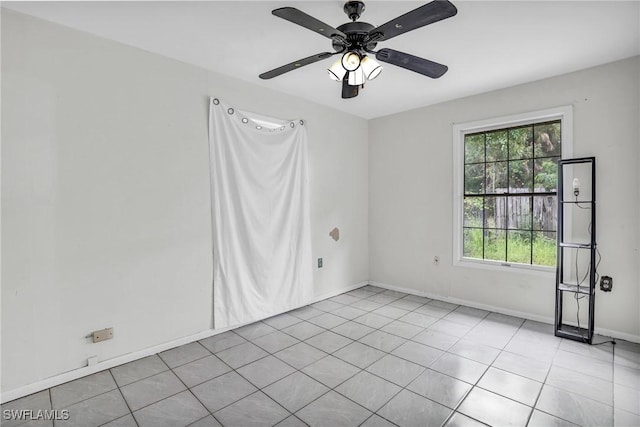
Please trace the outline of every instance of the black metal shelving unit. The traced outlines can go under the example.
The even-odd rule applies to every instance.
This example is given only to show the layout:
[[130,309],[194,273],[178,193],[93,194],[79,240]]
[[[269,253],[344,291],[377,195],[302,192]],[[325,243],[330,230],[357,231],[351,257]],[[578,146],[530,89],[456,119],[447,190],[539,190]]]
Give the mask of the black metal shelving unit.
[[[557,258],[556,290],[555,335],[561,337],[591,344],[594,331],[594,317],[596,282],[596,192],[595,157],[583,157],[585,158],[565,159],[558,161],[558,193]],[[585,164],[590,166],[591,171],[590,178],[591,198],[587,200],[579,200],[579,196],[565,201],[564,180],[566,166]],[[565,241],[565,211],[569,206],[577,207],[590,210],[589,243],[579,243]],[[563,322],[563,299],[566,293],[570,293],[575,298],[587,299],[588,309],[588,321],[586,327],[567,324]],[[588,252],[590,260],[585,280],[588,276],[588,283],[581,284],[577,272],[574,284],[567,276],[565,269],[566,250]]]

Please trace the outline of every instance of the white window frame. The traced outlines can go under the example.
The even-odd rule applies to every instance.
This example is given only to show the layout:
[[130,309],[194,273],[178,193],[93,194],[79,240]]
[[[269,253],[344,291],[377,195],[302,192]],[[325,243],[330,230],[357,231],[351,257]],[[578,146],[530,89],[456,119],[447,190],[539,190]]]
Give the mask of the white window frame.
[[468,258],[463,256],[463,208],[464,186],[464,136],[467,134],[554,120],[561,120],[562,132],[561,158],[564,159],[573,157],[573,107],[570,105],[531,112],[477,121],[455,124],[453,126],[453,190],[453,210],[454,214],[453,235],[453,266],[487,269],[502,271],[518,271],[523,273],[540,274],[547,276],[554,274],[557,268],[534,265],[482,259]]

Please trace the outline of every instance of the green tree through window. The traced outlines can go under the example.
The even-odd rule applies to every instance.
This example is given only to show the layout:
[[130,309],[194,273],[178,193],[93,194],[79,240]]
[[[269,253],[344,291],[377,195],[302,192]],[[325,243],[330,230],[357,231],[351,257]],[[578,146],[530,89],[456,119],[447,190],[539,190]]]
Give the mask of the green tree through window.
[[556,120],[487,131],[464,134],[463,257],[544,266],[556,266],[556,230],[557,162],[561,157],[561,120]]

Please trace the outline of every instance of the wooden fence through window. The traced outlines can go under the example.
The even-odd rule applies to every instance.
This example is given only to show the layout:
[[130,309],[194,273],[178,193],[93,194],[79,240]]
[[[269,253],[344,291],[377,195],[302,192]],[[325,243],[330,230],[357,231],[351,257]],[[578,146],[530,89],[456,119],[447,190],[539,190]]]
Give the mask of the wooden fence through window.
[[500,197],[499,194],[507,189],[497,189],[498,197],[487,198],[486,203],[493,199],[494,207],[484,205],[486,210],[493,208],[495,213],[496,228],[501,229],[509,229],[543,231],[545,236],[551,238],[555,238],[555,233],[557,221],[557,197],[546,194],[538,196],[513,196],[513,194],[522,193],[530,193],[530,189],[524,188],[509,188],[510,197]]

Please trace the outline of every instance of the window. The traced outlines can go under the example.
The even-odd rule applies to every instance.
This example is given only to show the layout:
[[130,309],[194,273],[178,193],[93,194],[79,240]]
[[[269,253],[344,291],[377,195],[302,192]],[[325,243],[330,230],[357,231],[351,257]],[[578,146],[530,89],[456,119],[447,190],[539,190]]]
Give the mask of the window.
[[460,263],[472,263],[505,268],[513,267],[548,270],[556,267],[557,181],[557,161],[568,154],[570,143],[570,109],[565,108],[494,120],[454,126],[456,195],[454,203],[459,218],[456,230],[455,259]]

